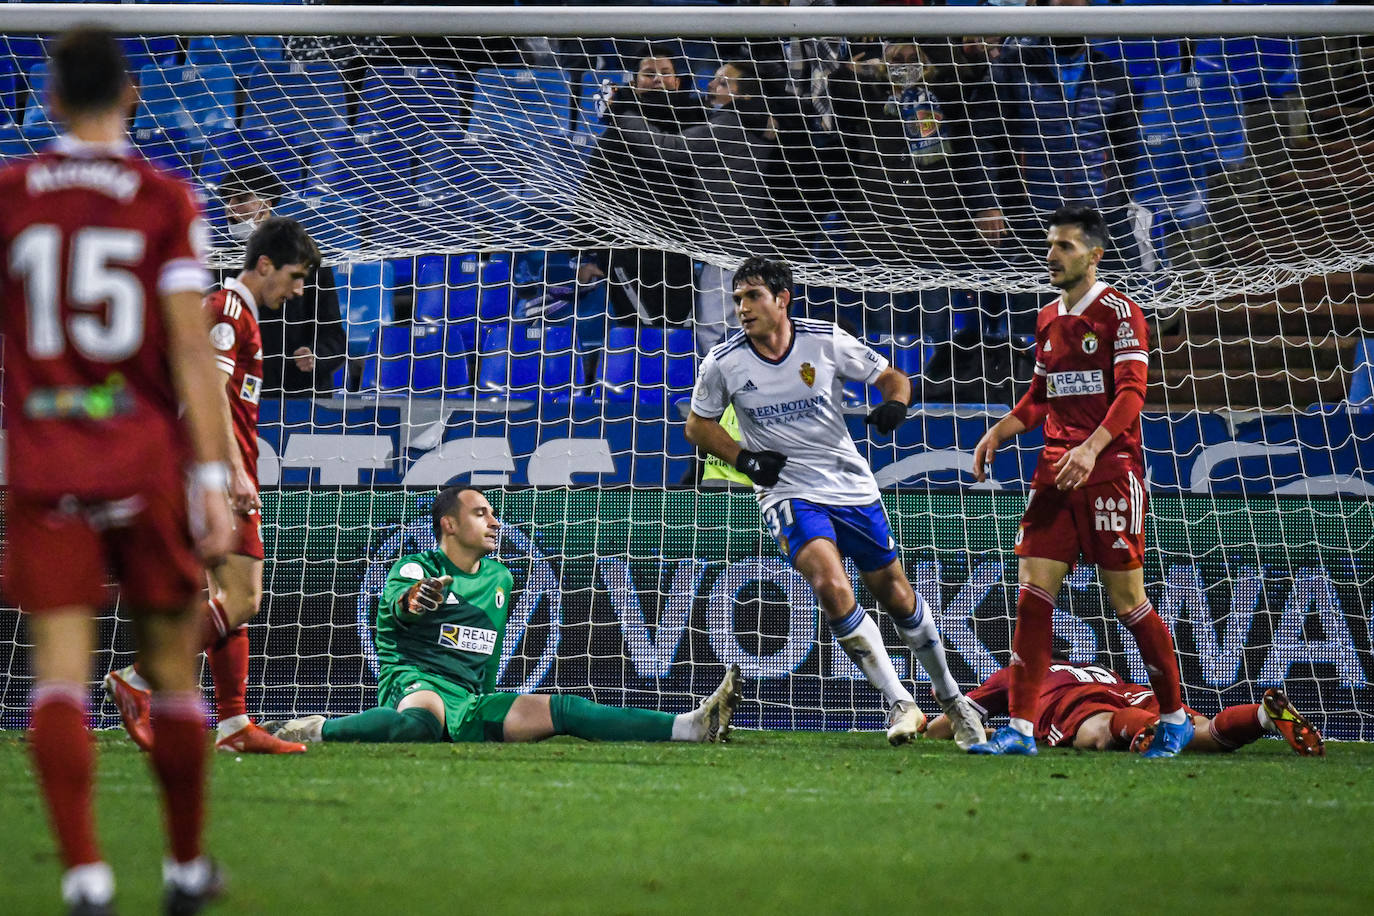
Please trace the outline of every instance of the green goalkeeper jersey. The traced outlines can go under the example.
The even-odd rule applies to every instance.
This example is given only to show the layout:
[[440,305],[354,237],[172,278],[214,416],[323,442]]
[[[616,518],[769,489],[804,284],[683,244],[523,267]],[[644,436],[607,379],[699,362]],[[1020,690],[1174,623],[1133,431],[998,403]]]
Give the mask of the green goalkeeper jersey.
[[[476,573],[468,574],[458,569],[441,550],[435,550],[399,557],[390,570],[378,605],[375,642],[380,668],[398,665],[412,666],[434,676],[441,677],[477,694],[495,690],[513,581],[510,571],[495,558],[483,558]],[[452,575],[453,580],[444,604],[434,611],[416,617],[404,610],[404,599],[409,588],[423,578]]]

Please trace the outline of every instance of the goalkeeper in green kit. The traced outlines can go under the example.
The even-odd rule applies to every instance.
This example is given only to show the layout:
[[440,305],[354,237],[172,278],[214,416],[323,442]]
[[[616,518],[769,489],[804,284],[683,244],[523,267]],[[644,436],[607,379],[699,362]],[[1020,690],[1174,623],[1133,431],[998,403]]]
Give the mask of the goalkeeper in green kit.
[[574,695],[516,694],[495,691],[513,580],[509,569],[490,555],[498,549],[501,524],[485,496],[476,487],[456,486],[443,489],[434,500],[432,516],[438,549],[400,557],[391,568],[378,604],[375,643],[380,667],[378,708],[332,720],[316,715],[261,725],[284,740],[302,742],[423,742],[538,741],[558,734],[603,741],[722,741],[728,736],[730,719],[739,699],[739,669],[731,665],[718,689],[692,712],[676,715],[657,711],[604,706]]

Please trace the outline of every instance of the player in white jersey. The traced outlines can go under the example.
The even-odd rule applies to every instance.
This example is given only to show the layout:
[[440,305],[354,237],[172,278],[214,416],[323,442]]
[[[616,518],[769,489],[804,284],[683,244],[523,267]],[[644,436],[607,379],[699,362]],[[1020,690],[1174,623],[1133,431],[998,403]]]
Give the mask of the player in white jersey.
[[[930,676],[934,694],[955,726],[956,740],[964,749],[983,740],[980,716],[950,674],[933,616],[908,580],[872,474],[849,435],[842,412],[842,384],[850,378],[876,386],[886,400],[865,418],[883,434],[891,433],[905,418],[911,393],[910,379],[888,365],[885,358],[832,323],[789,317],[793,274],[785,262],[749,257],[734,274],[733,294],[742,330],[711,350],[700,366],[686,427],[687,440],[740,470],[753,481],[766,525],[791,563],[811,583],[839,645],[890,703],[887,738],[894,745],[910,741],[921,731],[926,719],[895,671],[875,620],[860,607],[842,564],[844,555],[855,560],[865,584],[896,623],[899,634]],[[734,405],[741,433],[739,443],[717,422],[730,403]]]

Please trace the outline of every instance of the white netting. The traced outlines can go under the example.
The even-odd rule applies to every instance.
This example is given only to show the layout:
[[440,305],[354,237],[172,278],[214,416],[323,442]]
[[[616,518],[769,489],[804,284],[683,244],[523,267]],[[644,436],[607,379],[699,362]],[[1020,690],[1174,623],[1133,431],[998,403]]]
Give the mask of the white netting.
[[[927,38],[689,39],[368,36],[155,36],[128,40],[141,65],[134,143],[202,187],[223,268],[239,255],[231,229],[244,187],[310,227],[332,266],[318,283],[325,318],[337,297],[339,324],[290,308],[272,333],[325,358],[308,374],[268,348],[288,397],[263,401],[263,479],[268,510],[267,602],[254,627],[253,703],[270,711],[353,711],[370,701],[368,597],[400,545],[426,544],[423,489],[453,479],[509,488],[492,497],[513,527],[505,548],[530,583],[517,610],[505,685],[587,690],[599,698],[681,708],[734,659],[752,675],[750,720],[805,727],[877,724],[880,703],[820,625],[806,585],[777,558],[748,496],[691,489],[698,467],[680,429],[698,354],[727,328],[729,269],[747,253],[785,256],[798,274],[797,312],[847,323],[914,378],[922,408],[893,440],[860,442],[884,487],[912,577],[940,615],[961,681],[975,683],[1006,659],[1014,601],[1011,542],[1038,439],[1004,450],[991,493],[968,487],[971,446],[1027,381],[1026,338],[1049,290],[1041,269],[1044,215],[1058,202],[1098,205],[1112,226],[1105,276],[1149,306],[1154,340],[1145,440],[1154,514],[1147,579],[1152,600],[1175,625],[1191,703],[1207,712],[1281,682],[1338,734],[1370,735],[1371,470],[1369,455],[1374,274],[1374,121],[1367,34],[1288,38],[1265,33],[1261,16],[1249,36],[1007,40]],[[0,89],[14,124],[0,126],[0,154],[16,155],[50,138],[38,39],[7,34],[0,52]],[[1060,651],[1145,676],[1089,573],[1077,572],[1061,598]],[[12,611],[0,616],[4,722],[19,721],[27,679]],[[846,404],[859,419],[873,393],[853,385]],[[108,619],[105,645],[124,653],[128,637]]]

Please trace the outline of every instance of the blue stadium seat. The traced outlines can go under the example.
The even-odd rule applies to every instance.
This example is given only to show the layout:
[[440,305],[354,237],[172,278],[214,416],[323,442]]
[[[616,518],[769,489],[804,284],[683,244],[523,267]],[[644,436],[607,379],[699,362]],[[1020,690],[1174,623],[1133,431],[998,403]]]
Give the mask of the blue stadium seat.
[[191,136],[180,130],[141,129],[133,131],[131,137],[133,144],[149,162],[186,180],[193,179],[201,152],[198,136]]
[[0,55],[14,62],[15,68],[21,78],[31,70],[34,65],[46,61],[47,57],[44,37],[36,35],[0,35]]
[[1364,337],[1357,342],[1348,398],[1352,405],[1367,405],[1374,404],[1374,338]]
[[1094,47],[1114,59],[1121,60],[1133,81],[1182,71],[1182,42],[1176,38],[1141,38],[1116,40],[1094,41]]
[[891,354],[892,366],[909,377],[919,377],[922,371],[924,351],[924,344],[921,338],[906,335],[902,335],[892,339]]
[[41,149],[56,135],[53,126],[49,124],[35,128],[28,128],[14,124],[0,125],[0,159],[14,158],[28,155]]
[[626,402],[636,400],[636,371],[637,367],[636,340],[636,329],[632,327],[617,326],[609,329],[606,336],[605,349],[601,356],[597,370],[598,396],[608,401]]
[[325,136],[312,153],[307,164],[304,192],[311,196],[334,195],[355,200],[367,208],[385,203],[393,207],[410,208],[414,197],[413,164],[409,150],[398,140],[381,134],[357,135],[348,131]]
[[229,173],[251,163],[261,165],[280,180],[288,192],[295,193],[302,189],[305,170],[303,151],[292,145],[274,131],[260,129],[236,131],[210,137],[200,172],[201,179],[212,187],[218,186]]
[[1194,69],[1199,73],[1225,73],[1238,91],[1242,102],[1250,102],[1265,98],[1277,99],[1290,94],[1298,89],[1297,46],[1294,39],[1266,37],[1233,37],[1222,39],[1201,40],[1196,44]]
[[393,322],[394,271],[388,262],[363,262],[353,264],[347,273],[347,292],[344,316],[350,356],[360,356],[366,353],[375,330]]
[[471,389],[472,381],[470,362],[475,357],[477,325],[475,318],[464,321],[449,321],[444,324],[444,389],[449,392],[464,392]]
[[199,67],[188,65],[167,68],[151,65],[140,70],[140,103],[133,127],[137,129],[173,129],[210,134],[233,129],[238,85],[232,71],[225,65]]
[[573,392],[573,386],[583,386],[582,363],[573,349],[571,329],[565,326],[546,326],[538,324],[512,324],[501,322],[484,328],[478,363],[477,389],[482,392],[527,397],[543,395],[558,398],[568,398]]
[[53,123],[47,111],[45,102],[48,70],[46,63],[38,63],[27,71],[28,92],[22,122],[25,127],[33,127]]
[[14,60],[0,55],[0,126],[16,123],[16,115],[22,118],[19,107],[22,83],[19,70]]
[[476,318],[478,314],[480,258],[476,253],[463,253],[449,256],[448,267],[448,292],[446,302],[446,316],[449,321],[464,321]]
[[551,138],[566,138],[570,130],[571,93],[565,75],[562,70],[542,68],[501,69],[488,68],[478,71],[468,139],[481,145],[508,152],[511,147],[539,147],[547,145]]
[[222,36],[194,36],[188,41],[187,62],[197,66],[228,65],[239,78],[245,78],[253,71],[267,64],[282,61],[284,51],[281,38],[274,36]]
[[411,138],[428,133],[455,137],[461,132],[465,111],[458,81],[454,73],[436,68],[396,67],[381,67],[369,71],[363,82],[355,125],[360,133],[383,131],[402,138]]
[[242,125],[244,129],[270,129],[288,137],[298,138],[347,130],[348,89],[346,83],[336,66],[326,63],[277,62],[266,65],[247,79]]
[[474,318],[478,310],[478,256],[474,253],[450,255],[423,255],[416,259],[414,313],[417,320],[440,320],[459,321]]
[[163,35],[159,36],[124,36],[119,39],[125,54],[130,72],[138,74],[147,66],[173,66],[181,59],[182,51],[179,39],[175,36]]
[[282,198],[274,209],[275,215],[291,217],[299,221],[326,255],[356,250],[361,246],[362,211],[357,201],[333,195],[320,195],[308,197],[289,196]]

